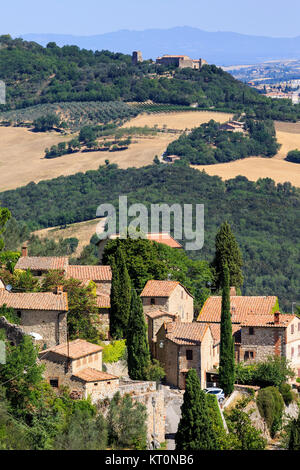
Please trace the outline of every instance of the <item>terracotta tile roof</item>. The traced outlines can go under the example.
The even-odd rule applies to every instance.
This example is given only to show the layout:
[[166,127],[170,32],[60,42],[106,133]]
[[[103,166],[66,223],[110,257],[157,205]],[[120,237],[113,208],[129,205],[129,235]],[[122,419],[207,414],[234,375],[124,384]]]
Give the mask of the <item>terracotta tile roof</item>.
[[67,257],[34,257],[26,256],[20,258],[16,264],[15,269],[27,270],[27,269],[40,271],[59,270],[66,270],[69,262]]
[[171,322],[166,325],[167,332],[166,330],[166,338],[177,344],[182,345],[200,345],[205,333],[209,327],[209,326],[205,324],[201,324],[196,322],[190,323]]
[[25,310],[38,310],[61,311],[68,311],[68,301],[66,293],[57,294],[49,293],[10,293],[3,289],[0,289],[0,306],[5,304],[9,307],[16,309]]
[[69,357],[72,359],[76,359],[95,353],[102,351],[103,347],[91,343],[81,339],[77,339],[69,342],[69,348],[67,343],[61,344],[40,352],[41,359],[44,359],[42,357],[45,353],[52,352],[65,357]]
[[[220,323],[207,323],[210,327],[214,342],[216,344],[220,343]],[[232,325],[232,328],[233,336],[237,336],[237,333],[240,332],[241,328],[239,325]]]
[[[182,245],[178,242],[167,232],[151,233],[150,232],[145,234],[147,239],[155,242],[164,244],[172,248],[182,248]],[[111,239],[115,239],[120,237],[120,234],[111,234],[109,238]],[[101,241],[97,242],[100,243]]]
[[[232,315],[232,323],[240,324],[241,322],[245,321],[249,314],[271,314],[274,307],[275,307],[277,300],[277,296],[231,296],[230,299]],[[221,319],[221,303],[222,299],[221,296],[212,296],[207,299],[198,317],[197,321],[202,322],[215,323],[219,323]]]
[[67,268],[67,274],[66,274],[68,278],[73,278],[84,281],[86,280],[95,281],[112,281],[112,272],[110,266],[93,266],[69,265]]
[[287,327],[290,323],[290,322],[296,318],[296,315],[279,314],[278,319],[278,323],[274,321],[275,319],[273,314],[261,315],[257,314],[250,314],[241,324],[242,327],[247,327],[251,326],[256,327]]
[[179,285],[181,285],[190,296],[192,296],[191,295],[185,287],[177,281],[167,281],[149,280],[146,284],[141,294],[139,295],[142,297],[169,297],[172,293],[175,288]]
[[146,315],[151,318],[158,318],[163,316],[167,316],[171,318],[175,318],[177,316],[174,314],[172,314],[166,311],[162,310],[153,310],[146,312]]
[[108,310],[111,306],[110,297],[109,295],[101,294],[99,295],[97,295],[97,299],[96,300],[98,309],[99,308],[108,308]]
[[86,382],[95,382],[100,381],[115,380],[119,379],[119,377],[97,370],[93,368],[87,368],[73,374],[73,377],[75,377]]
[[171,235],[166,232],[162,232],[158,233],[148,233],[147,235],[147,239],[150,240],[154,241],[158,243],[161,243],[173,248],[182,248],[182,245],[174,239]]

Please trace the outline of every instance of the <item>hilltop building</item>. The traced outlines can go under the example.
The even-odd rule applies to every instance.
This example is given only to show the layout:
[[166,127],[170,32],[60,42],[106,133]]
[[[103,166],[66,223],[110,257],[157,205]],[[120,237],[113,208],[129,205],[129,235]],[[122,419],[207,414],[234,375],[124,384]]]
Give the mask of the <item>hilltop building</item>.
[[203,65],[207,64],[207,62],[203,59],[201,59],[195,60],[186,55],[162,55],[164,56],[156,58],[156,63],[159,64],[169,66],[171,65],[180,68],[180,69],[185,68],[201,69]]
[[139,63],[143,62],[142,53],[141,51],[133,51],[132,56],[132,63],[133,65],[137,65]]

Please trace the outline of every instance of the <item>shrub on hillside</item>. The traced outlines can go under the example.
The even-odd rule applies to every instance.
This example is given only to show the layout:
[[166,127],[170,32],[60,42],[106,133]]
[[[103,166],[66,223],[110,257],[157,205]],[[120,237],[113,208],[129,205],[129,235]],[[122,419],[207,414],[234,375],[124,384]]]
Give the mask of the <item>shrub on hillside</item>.
[[296,163],[300,163],[300,152],[297,148],[297,150],[290,151],[287,155],[285,160],[291,162]]
[[268,388],[262,389],[258,392],[257,401],[257,405],[261,416],[265,420],[271,436],[273,438],[281,427],[282,421],[282,417],[284,406],[284,402],[281,394],[277,387],[266,387]]
[[125,357],[126,353],[126,341],[124,340],[120,340],[118,341],[114,341],[107,345],[103,345],[103,362],[106,363],[112,363],[117,362]]
[[280,385],[279,390],[283,398],[285,405],[288,406],[292,403],[293,399],[294,399],[292,390],[290,385],[286,383]]

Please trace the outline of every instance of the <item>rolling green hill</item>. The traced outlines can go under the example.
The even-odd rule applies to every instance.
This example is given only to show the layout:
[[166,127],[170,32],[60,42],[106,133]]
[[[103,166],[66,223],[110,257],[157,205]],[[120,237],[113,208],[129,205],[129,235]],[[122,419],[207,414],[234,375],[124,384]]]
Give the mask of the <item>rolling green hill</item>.
[[300,265],[299,241],[300,237],[300,192],[288,183],[275,185],[272,180],[267,179],[250,182],[244,177],[239,177],[224,183],[219,177],[212,177],[181,164],[167,165],[160,164],[142,168],[122,170],[113,165],[102,167],[97,170],[41,182],[37,184],[32,183],[19,189],[0,193],[1,205],[9,208],[18,221],[25,221],[31,230],[42,227],[47,227],[87,220],[95,217],[98,205],[102,203],[114,203],[117,207],[119,194],[127,195],[129,203],[144,203],[148,206],[153,203],[205,204],[205,243],[203,250],[187,253],[194,259],[211,261],[214,254],[214,239],[219,225],[227,219],[230,223],[241,247],[244,259],[244,294],[261,295],[279,295],[281,308],[291,312],[291,302],[299,301]]
[[19,39],[12,40],[10,36],[0,36],[0,76],[7,86],[7,104],[0,106],[0,111],[18,108],[23,108],[39,104],[75,101],[108,101],[145,102],[150,100],[154,103],[177,105],[189,105],[196,102],[200,108],[211,108],[235,111],[245,111],[260,119],[267,118],[285,120],[295,120],[300,117],[300,106],[293,106],[289,100],[274,100],[268,99],[246,85],[236,80],[229,74],[213,65],[206,65],[200,70],[185,69],[181,70],[170,67],[156,65],[151,61],[142,62],[136,66],[132,65],[130,56],[119,53],[112,53],[108,51],[95,51],[81,50],[76,46],[64,46],[60,48],[54,43],[49,43],[45,48],[33,42],[27,42]]

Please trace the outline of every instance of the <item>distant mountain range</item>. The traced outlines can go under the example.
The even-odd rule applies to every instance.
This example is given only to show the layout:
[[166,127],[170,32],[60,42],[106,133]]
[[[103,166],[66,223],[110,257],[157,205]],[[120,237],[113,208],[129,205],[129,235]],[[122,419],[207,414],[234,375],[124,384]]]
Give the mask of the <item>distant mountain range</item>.
[[210,63],[221,65],[251,64],[264,62],[269,60],[300,59],[300,36],[293,38],[274,38],[259,36],[252,36],[229,32],[207,32],[193,27],[176,27],[169,29],[151,29],[143,31],[136,31],[122,30],[115,32],[90,36],[78,36],[54,34],[23,34],[23,39],[45,45],[49,42],[54,41],[60,46],[65,45],[76,45],[82,48],[97,50],[107,50],[129,54],[134,50],[141,50],[145,59],[153,58],[165,54],[185,54],[195,59],[200,57],[205,59]]

